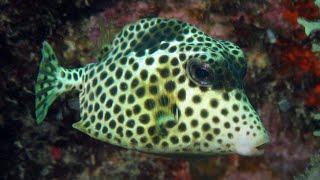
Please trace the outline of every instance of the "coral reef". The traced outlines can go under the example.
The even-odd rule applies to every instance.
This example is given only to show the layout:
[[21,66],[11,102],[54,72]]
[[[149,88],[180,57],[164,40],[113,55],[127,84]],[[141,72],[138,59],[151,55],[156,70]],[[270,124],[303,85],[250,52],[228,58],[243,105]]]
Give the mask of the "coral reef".
[[[318,113],[314,113],[313,112],[312,117],[313,120],[318,122],[319,124],[320,118],[320,112],[316,112]],[[320,137],[320,130],[318,129],[316,129],[313,133],[314,136],[316,136]]]
[[294,177],[295,180],[311,180],[318,179],[320,176],[320,170],[319,172],[320,166],[320,154],[319,152],[317,153],[311,157],[311,160],[308,166],[305,170],[304,173]]
[[[320,28],[320,20],[318,19],[317,21],[311,22],[303,18],[298,18],[297,20],[299,24],[303,26],[305,29],[305,34],[311,38],[312,34],[312,33],[317,34],[319,34]],[[320,42],[312,42],[312,51],[320,53]],[[320,2],[315,1],[315,5],[317,5],[320,9]],[[317,41],[319,41],[318,39]]]
[[[319,4],[315,5],[313,0],[307,0],[303,2],[287,0],[252,1],[238,0],[225,1],[215,0],[166,0],[162,1],[148,0],[127,1],[78,0],[72,1],[50,0],[38,1],[1,1],[0,30],[0,75],[0,92],[3,98],[0,102],[0,140],[2,145],[0,149],[0,176],[4,179],[133,179],[197,179],[201,178],[228,179],[291,179],[304,170],[310,158],[320,147],[319,137],[315,136],[319,134],[320,80],[320,56],[311,49],[318,35],[305,36],[304,28],[298,24],[298,18],[304,18],[311,22],[319,19]],[[69,95],[65,98],[60,98],[52,107],[45,122],[41,125],[36,125],[34,118],[34,83],[40,59],[40,46],[43,40],[47,39],[53,44],[61,63],[67,67],[74,67],[97,61],[95,57],[101,45],[111,40],[115,33],[126,24],[141,18],[155,16],[177,18],[194,24],[212,36],[233,41],[246,51],[248,58],[248,73],[246,77],[246,90],[250,100],[259,113],[271,136],[271,142],[263,156],[250,158],[234,155],[220,156],[199,160],[165,158],[126,150],[93,139],[72,129],[72,123],[79,118],[77,94]],[[319,165],[319,156],[315,156],[305,175],[298,176],[298,180],[316,176]],[[109,32],[103,32],[101,25]]]
[[[298,23],[301,25],[305,26],[305,32],[308,37],[312,40],[308,40],[312,42],[312,51],[318,53],[318,57],[314,57],[314,56],[309,59],[313,61],[314,62],[309,65],[314,67],[314,71],[317,77],[319,77],[320,71],[319,55],[320,49],[319,43],[317,39],[314,42],[312,39],[312,33],[317,34],[318,32],[318,28],[320,31],[320,24],[315,22],[313,23],[309,22],[306,20],[302,18],[298,18]],[[317,104],[319,107],[320,99],[320,83],[318,82],[316,86],[311,90],[311,95],[308,96],[307,103],[313,105]],[[319,114],[319,112],[315,113],[312,118],[314,120],[315,124],[319,124],[319,119],[320,119],[317,114]],[[316,130],[312,133],[316,136],[320,136],[320,130]],[[317,5],[318,7],[319,5],[319,1]],[[309,50],[309,54],[313,54],[310,52]],[[316,127],[319,128],[319,126]],[[311,69],[306,69],[309,70]]]

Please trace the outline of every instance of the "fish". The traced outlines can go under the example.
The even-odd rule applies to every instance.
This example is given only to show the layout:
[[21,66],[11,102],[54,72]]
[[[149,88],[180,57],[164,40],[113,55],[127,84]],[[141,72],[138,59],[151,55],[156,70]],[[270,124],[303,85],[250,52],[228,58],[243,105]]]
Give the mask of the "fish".
[[243,80],[247,71],[247,62],[244,52],[234,43],[213,38],[189,23],[174,19],[156,18],[146,18],[127,25],[116,35],[97,63],[92,63],[80,68],[68,69],[59,65],[57,57],[49,43],[44,40],[42,48],[42,58],[35,87],[35,117],[38,124],[43,122],[52,103],[62,94],[73,90],[79,92],[80,110],[80,120],[71,125],[76,129],[94,138],[113,145],[142,152],[166,156],[209,156],[221,154],[239,154],[245,156],[256,156],[264,153],[264,148],[269,142],[269,135],[262,123],[260,118],[250,103],[245,93]]

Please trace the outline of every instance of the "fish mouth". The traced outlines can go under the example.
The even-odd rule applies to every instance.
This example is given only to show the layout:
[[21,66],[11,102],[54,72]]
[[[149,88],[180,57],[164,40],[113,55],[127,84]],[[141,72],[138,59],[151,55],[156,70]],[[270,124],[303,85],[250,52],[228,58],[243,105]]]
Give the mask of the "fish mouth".
[[261,155],[264,153],[266,146],[267,148],[268,142],[265,142],[257,146],[252,149],[252,154],[250,155],[258,155],[256,156]]
[[262,151],[267,147],[268,142],[264,143],[260,145],[255,147],[257,150]]
[[267,145],[268,145],[269,141],[268,139],[267,139],[258,144],[254,145],[250,144],[250,141],[241,141],[235,144],[235,149],[236,153],[241,154],[239,155],[250,156],[258,156],[263,154]]

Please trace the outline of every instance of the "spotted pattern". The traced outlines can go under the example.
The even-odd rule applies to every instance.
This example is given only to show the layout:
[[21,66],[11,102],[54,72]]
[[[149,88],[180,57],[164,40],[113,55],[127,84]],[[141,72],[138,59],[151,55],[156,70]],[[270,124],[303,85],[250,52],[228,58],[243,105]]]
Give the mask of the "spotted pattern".
[[[242,83],[246,72],[246,60],[240,48],[231,42],[214,39],[191,25],[177,20],[156,18],[143,19],[133,24],[127,25],[115,38],[107,53],[99,63],[84,67],[80,91],[81,120],[72,126],[95,138],[120,146],[146,152],[164,154],[197,154],[208,155],[218,153],[230,153],[237,152],[235,145],[239,137],[243,138],[259,145],[268,141],[268,136],[257,114],[249,102],[244,92]],[[61,70],[60,76],[64,78],[76,79],[78,74]]]

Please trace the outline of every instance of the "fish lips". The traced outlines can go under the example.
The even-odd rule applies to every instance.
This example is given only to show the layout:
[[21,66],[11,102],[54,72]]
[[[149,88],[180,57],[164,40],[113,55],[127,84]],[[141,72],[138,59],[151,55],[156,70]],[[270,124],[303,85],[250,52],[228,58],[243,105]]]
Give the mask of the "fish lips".
[[235,144],[235,152],[241,155],[246,156],[255,156],[262,155],[267,145],[270,141],[268,135],[263,135],[258,141],[254,142],[251,141],[245,138],[242,138],[240,137]]

